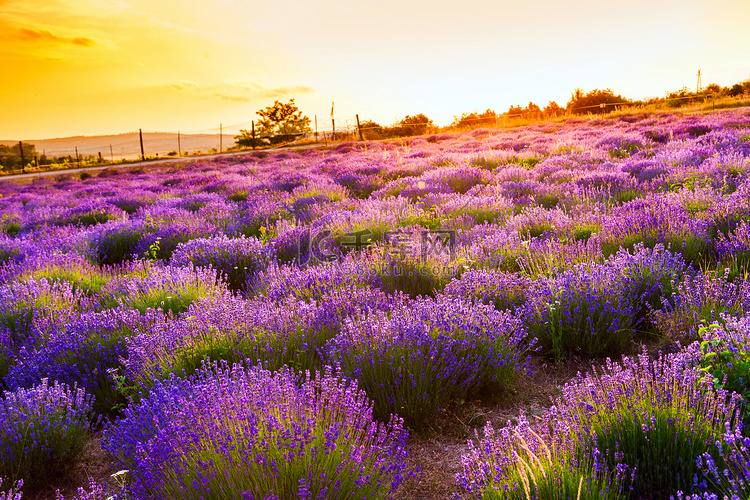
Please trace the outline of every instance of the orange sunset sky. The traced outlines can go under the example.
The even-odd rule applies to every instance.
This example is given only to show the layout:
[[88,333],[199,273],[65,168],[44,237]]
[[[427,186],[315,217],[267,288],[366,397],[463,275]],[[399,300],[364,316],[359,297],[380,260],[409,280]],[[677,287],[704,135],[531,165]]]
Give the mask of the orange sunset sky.
[[566,0],[495,1],[347,0],[219,0],[211,2],[160,0],[0,0],[0,139],[14,140],[143,131],[217,131],[221,122],[229,134],[248,127],[258,109],[292,97],[308,117],[318,116],[320,129],[330,127],[331,101],[335,101],[336,124],[352,123],[355,115],[389,125],[408,114],[424,113],[439,125],[447,125],[456,114],[490,108],[500,112],[515,104],[526,105],[530,100],[543,107],[552,99],[564,107],[574,88],[609,88],[625,97],[639,99],[696,85],[696,72],[701,69],[703,84],[715,83],[725,86],[750,78],[750,0]]

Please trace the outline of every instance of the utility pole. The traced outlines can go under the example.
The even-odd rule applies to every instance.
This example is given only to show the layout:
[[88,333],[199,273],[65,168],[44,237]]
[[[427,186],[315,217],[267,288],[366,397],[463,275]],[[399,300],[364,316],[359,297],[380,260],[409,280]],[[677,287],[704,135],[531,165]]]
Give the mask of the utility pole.
[[697,88],[696,93],[700,93],[701,89],[701,71],[699,68],[697,75]]
[[141,153],[142,161],[145,161],[145,157],[144,150],[142,133],[142,129],[139,128],[139,132],[140,144]]

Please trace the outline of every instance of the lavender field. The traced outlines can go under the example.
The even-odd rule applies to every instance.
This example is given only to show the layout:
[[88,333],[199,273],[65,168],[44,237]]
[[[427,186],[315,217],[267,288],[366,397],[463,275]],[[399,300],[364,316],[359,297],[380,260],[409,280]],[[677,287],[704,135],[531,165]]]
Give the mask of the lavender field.
[[[383,142],[342,143],[333,148],[244,154],[165,167],[122,169],[41,179],[25,185],[0,180],[0,377],[3,391],[0,416],[0,499],[54,498],[56,488],[79,499],[444,499],[750,499],[750,279],[750,109],[741,108],[706,114],[661,113],[540,123],[510,130],[484,129]],[[540,371],[546,373],[543,407],[531,413],[519,393],[541,384]],[[92,453],[100,455],[102,473],[81,485],[81,463]],[[443,459],[437,463],[419,451],[431,446]],[[467,406],[484,417],[466,420]]]

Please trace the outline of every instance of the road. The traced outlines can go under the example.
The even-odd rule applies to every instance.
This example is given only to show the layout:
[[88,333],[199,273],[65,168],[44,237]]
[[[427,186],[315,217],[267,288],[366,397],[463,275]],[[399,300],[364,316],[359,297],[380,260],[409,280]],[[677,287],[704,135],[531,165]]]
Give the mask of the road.
[[318,147],[325,147],[318,143],[293,146],[284,146],[276,148],[267,149],[252,151],[245,151],[234,153],[220,153],[186,157],[164,158],[156,160],[152,160],[137,162],[86,167],[67,169],[43,171],[0,176],[0,180],[21,180],[26,179],[60,175],[74,172],[95,171],[113,168],[131,168],[141,166],[147,166],[160,165],[178,162],[189,162],[207,160],[225,157],[233,157],[249,155],[259,152],[272,152],[285,151]]

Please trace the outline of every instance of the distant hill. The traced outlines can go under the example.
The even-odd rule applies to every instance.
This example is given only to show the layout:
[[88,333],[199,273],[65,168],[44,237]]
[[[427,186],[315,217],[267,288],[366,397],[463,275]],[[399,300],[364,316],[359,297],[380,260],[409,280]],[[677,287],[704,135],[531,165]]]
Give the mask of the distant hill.
[[[140,156],[140,144],[138,132],[113,135],[91,136],[80,136],[50,139],[22,141],[35,145],[36,151],[40,154],[45,154],[49,157],[75,156],[77,146],[79,155],[86,156],[96,156],[100,152],[105,159],[110,159],[113,155],[116,160],[122,158],[134,158]],[[174,133],[143,133],[144,151],[147,156],[165,156],[169,152],[178,150],[178,135]],[[212,149],[219,149],[220,145],[219,134],[180,134],[180,144],[182,153],[208,152]],[[234,145],[234,135],[223,134],[223,150]],[[0,140],[0,144],[7,145],[14,145],[19,141],[6,141]]]

